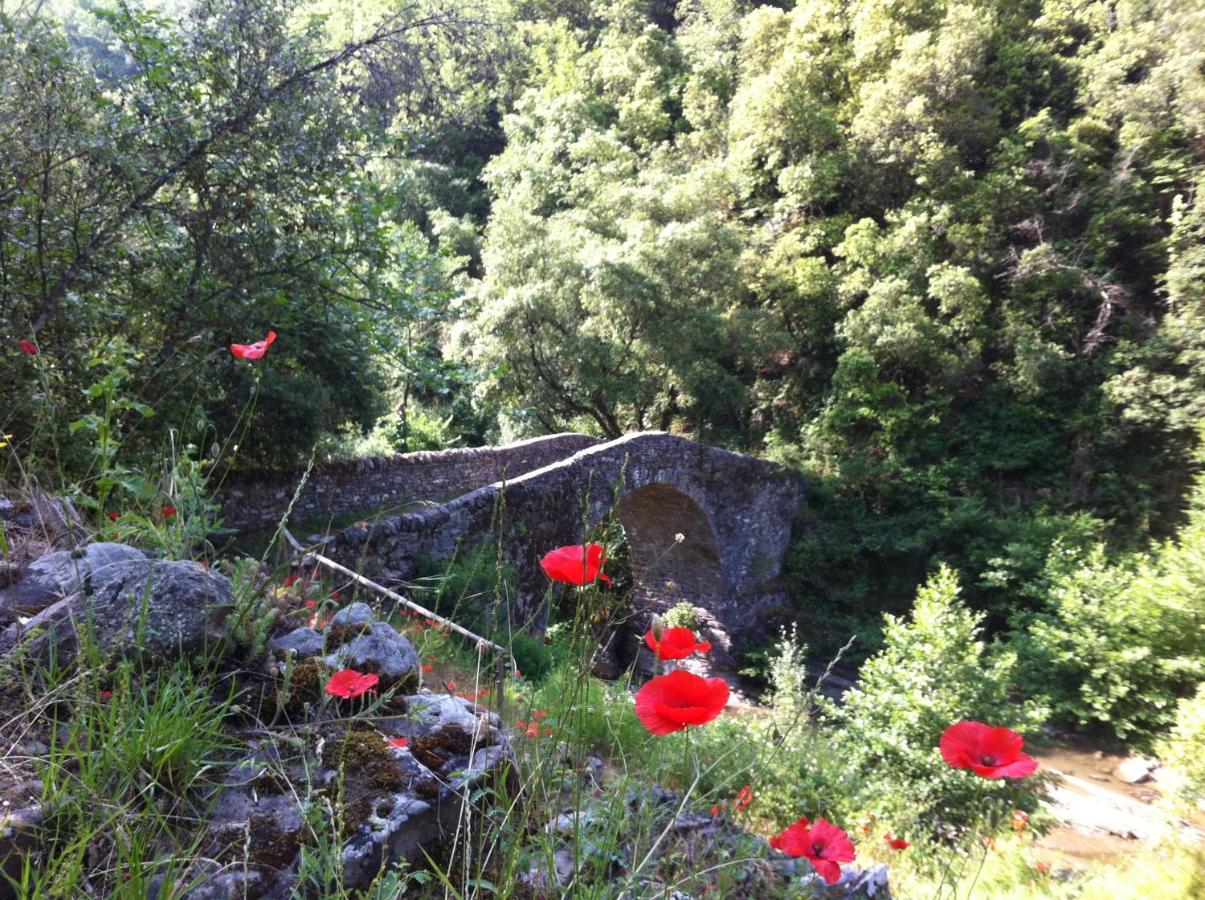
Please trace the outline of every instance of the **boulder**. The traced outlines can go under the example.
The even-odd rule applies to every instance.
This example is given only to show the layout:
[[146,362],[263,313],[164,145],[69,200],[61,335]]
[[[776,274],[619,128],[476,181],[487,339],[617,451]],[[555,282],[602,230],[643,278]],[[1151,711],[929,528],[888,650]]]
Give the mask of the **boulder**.
[[[418,654],[411,642],[387,623],[373,621],[366,623],[344,624],[343,629],[333,620],[327,630],[329,636],[343,639],[347,627],[366,628],[365,632],[340,645],[325,660],[332,669],[348,668],[379,675],[381,689],[399,686],[403,689],[417,685],[419,664]],[[361,604],[353,604],[346,612]]]
[[15,583],[0,590],[0,625],[7,625],[22,617],[35,615],[54,603],[76,593],[93,593],[101,590],[121,575],[126,564],[145,562],[146,555],[136,548],[116,543],[94,543],[75,550],[63,550],[40,557],[22,569]]
[[53,648],[61,662],[78,650],[81,631],[86,630],[103,653],[125,658],[175,658],[196,654],[227,642],[226,618],[234,606],[231,584],[227,578],[195,562],[149,560],[143,555],[104,566],[92,577],[84,579],[81,589],[55,602],[23,623],[13,623],[0,636],[0,653],[11,649],[19,643],[29,652],[43,657]]
[[324,648],[324,637],[320,632],[308,627],[299,627],[284,635],[274,638],[270,643],[271,649],[294,654],[299,658],[303,658],[320,655]]
[[1139,757],[1131,757],[1122,761],[1114,770],[1114,774],[1117,779],[1128,784],[1136,784],[1149,780],[1151,771],[1157,766],[1157,761]]

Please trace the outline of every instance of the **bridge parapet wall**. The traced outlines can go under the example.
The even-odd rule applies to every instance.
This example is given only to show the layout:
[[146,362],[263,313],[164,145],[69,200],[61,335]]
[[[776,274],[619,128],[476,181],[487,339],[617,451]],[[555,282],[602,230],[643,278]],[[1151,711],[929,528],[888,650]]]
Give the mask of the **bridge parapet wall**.
[[[494,447],[468,448],[399,454],[315,465],[292,512],[293,521],[338,516],[370,509],[383,509],[418,500],[444,501],[497,481],[539,469],[600,442],[597,438],[575,433],[562,433]],[[226,483],[214,496],[222,507],[225,526],[241,530],[275,525],[284,514],[301,477],[300,473],[288,480],[247,477]]]

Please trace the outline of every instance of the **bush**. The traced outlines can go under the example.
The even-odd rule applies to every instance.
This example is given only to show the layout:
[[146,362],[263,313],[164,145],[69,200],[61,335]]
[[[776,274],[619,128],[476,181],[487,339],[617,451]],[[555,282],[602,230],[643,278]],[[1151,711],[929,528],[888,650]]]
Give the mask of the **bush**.
[[1205,684],[1198,686],[1196,693],[1192,698],[1184,698],[1178,705],[1175,725],[1170,734],[1158,744],[1158,752],[1165,765],[1174,771],[1177,777],[1171,791],[1173,802],[1178,806],[1190,811],[1205,801]]
[[943,566],[919,589],[911,619],[885,615],[885,648],[862,667],[859,684],[847,694],[842,705],[824,704],[825,719],[833,727],[833,741],[857,788],[854,801],[896,830],[950,834],[977,824],[993,805],[1009,813],[1017,805],[1031,810],[1036,804],[1032,781],[1013,783],[988,782],[949,768],[938,753],[939,738],[946,727],[959,720],[974,720],[1027,732],[1041,723],[1043,711],[1034,703],[1015,704],[1008,699],[1015,666],[1015,656],[981,640],[984,615],[969,610],[958,600],[959,588],[956,573]]
[[1205,606],[1205,511],[1198,509],[1177,540],[1161,546],[1151,555],[1142,554],[1115,562],[1109,561],[1102,546],[1082,555],[1071,553],[1051,554],[1047,610],[1017,619],[1015,645],[1021,659],[1024,687],[1047,697],[1057,718],[1081,726],[1103,726],[1121,739],[1145,745],[1174,722],[1177,700],[1190,694],[1205,675],[1205,645],[1201,624]]

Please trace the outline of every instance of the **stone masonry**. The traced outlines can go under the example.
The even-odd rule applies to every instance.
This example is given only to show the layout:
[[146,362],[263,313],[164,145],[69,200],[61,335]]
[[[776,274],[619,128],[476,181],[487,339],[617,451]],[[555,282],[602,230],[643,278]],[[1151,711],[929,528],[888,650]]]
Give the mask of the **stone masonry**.
[[[323,517],[333,517],[363,510],[395,507],[413,501],[443,501],[487,484],[526,473],[562,459],[601,441],[582,434],[564,433],[522,441],[498,447],[470,448],[400,454],[316,465],[303,488],[291,516],[293,522]],[[223,507],[223,524],[241,530],[274,526],[285,513],[301,475],[283,484],[278,478],[247,476],[223,484],[214,497]]]
[[779,581],[795,512],[805,498],[802,481],[795,473],[774,464],[662,432],[642,432],[605,443],[580,435],[560,435],[516,447],[563,448],[562,458],[506,480],[485,484],[450,501],[344,529],[329,539],[324,552],[347,566],[391,582],[411,578],[418,557],[445,558],[502,533],[503,552],[518,574],[518,595],[509,613],[517,626],[537,627],[548,583],[537,562],[549,548],[582,542],[585,529],[601,522],[612,510],[624,526],[631,551],[637,597],[651,613],[685,600],[698,608],[709,628],[725,645],[742,630],[755,626],[758,612],[782,599]]

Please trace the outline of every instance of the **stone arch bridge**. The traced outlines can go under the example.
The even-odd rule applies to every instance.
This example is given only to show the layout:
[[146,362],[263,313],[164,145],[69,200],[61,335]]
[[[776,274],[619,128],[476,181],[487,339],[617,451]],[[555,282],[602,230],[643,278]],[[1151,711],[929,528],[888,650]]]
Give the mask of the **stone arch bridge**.
[[[516,622],[537,620],[548,585],[537,561],[551,547],[582,542],[584,534],[613,512],[626,531],[635,585],[634,629],[643,629],[649,616],[685,600],[691,604],[717,646],[717,663],[722,665],[731,640],[757,623],[759,612],[783,600],[779,583],[794,516],[805,495],[801,478],[781,466],[663,432],[641,432],[607,442],[579,434],[560,434],[498,447],[416,453],[317,467],[294,505],[293,521],[426,501],[413,508],[354,524],[326,537],[326,555],[387,584],[412,578],[419,557],[441,558],[499,537],[503,555],[518,574],[518,597],[510,613]],[[251,480],[220,490],[226,524],[241,528],[272,525],[279,519],[293,495],[294,489]]]

